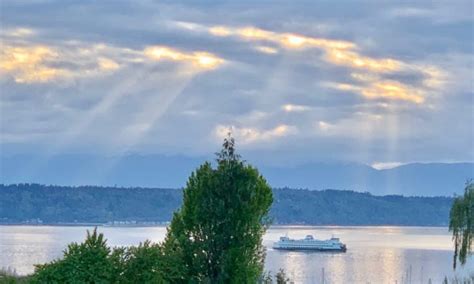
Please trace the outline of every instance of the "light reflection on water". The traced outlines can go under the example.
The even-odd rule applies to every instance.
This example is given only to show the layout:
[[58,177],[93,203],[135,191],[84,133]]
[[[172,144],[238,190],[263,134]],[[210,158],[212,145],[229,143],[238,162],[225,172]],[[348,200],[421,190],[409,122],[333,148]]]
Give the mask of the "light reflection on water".
[[[264,243],[267,247],[266,269],[274,272],[283,267],[294,283],[320,283],[324,273],[325,283],[400,283],[409,276],[410,266],[412,283],[427,283],[429,278],[435,283],[440,283],[445,276],[451,277],[455,275],[451,269],[452,253],[451,237],[446,228],[396,227],[323,227],[284,226],[270,228],[264,238]],[[84,240],[86,230],[93,227],[12,226],[0,226],[0,267],[13,267],[21,274],[32,273],[34,264],[47,262],[60,256],[67,243]],[[348,246],[348,251],[344,253],[293,252],[277,251],[271,248],[272,242],[286,234],[292,238],[300,238],[312,233],[316,238],[323,239],[329,238],[333,235],[338,237]],[[99,231],[104,233],[110,246],[121,246],[134,245],[147,239],[157,242],[163,240],[166,233],[166,227],[99,227]],[[474,266],[471,261],[467,267],[455,273],[459,276],[474,272]]]

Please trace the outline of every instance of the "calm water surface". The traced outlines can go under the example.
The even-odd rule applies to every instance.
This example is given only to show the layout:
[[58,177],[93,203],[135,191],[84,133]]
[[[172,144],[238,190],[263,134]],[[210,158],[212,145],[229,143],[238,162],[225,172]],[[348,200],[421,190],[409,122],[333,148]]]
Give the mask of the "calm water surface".
[[[267,247],[266,269],[272,271],[283,268],[295,283],[321,283],[324,275],[325,283],[401,283],[410,277],[413,283],[428,283],[429,278],[435,283],[440,283],[444,277],[464,276],[474,273],[474,266],[471,260],[465,268],[454,273],[452,269],[452,243],[447,228],[393,227],[333,227],[286,226],[270,228],[264,238],[264,243]],[[84,240],[86,230],[93,227],[29,226],[0,226],[0,267],[9,267],[15,269],[20,274],[32,273],[34,264],[47,262],[60,256],[68,242]],[[290,238],[301,238],[308,234],[313,234],[316,238],[325,239],[333,235],[341,238],[348,248],[347,253],[288,252],[272,250],[271,246],[273,242],[286,233]],[[158,242],[163,240],[166,232],[166,227],[99,227],[99,231],[104,233],[110,245],[115,246],[135,245],[147,239]]]

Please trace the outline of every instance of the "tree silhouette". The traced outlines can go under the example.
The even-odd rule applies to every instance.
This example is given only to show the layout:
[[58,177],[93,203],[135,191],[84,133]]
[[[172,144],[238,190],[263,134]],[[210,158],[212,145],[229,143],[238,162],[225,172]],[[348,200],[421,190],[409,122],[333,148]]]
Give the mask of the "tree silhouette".
[[[213,168],[209,162],[205,163],[192,173],[184,190],[183,204],[180,210],[174,215],[164,246],[168,246],[181,261],[186,275],[182,278],[191,281],[209,283],[255,283],[262,274],[265,252],[262,242],[262,237],[268,225],[268,213],[273,200],[271,188],[257,170],[244,162],[236,152],[234,139],[229,135],[224,141],[222,149],[217,155],[217,169]],[[173,255],[169,251],[165,251],[166,256]]]
[[449,230],[453,232],[454,249],[453,268],[456,269],[457,259],[463,265],[465,264],[468,257],[472,252],[472,242],[474,234],[474,184],[471,180],[466,183],[464,195],[455,199],[450,212],[450,219]]

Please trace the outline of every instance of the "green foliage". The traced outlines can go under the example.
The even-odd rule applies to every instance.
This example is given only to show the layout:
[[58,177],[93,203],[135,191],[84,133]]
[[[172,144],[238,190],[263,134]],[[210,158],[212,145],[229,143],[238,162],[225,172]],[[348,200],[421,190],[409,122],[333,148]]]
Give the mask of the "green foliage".
[[275,279],[275,283],[280,284],[294,283],[287,277],[285,270],[281,269],[275,274],[275,276],[274,278],[271,272],[266,272],[261,276],[259,281],[258,282],[258,283],[263,284],[270,284],[274,283],[274,280],[272,279]]
[[282,269],[280,269],[278,273],[276,275],[276,283],[279,284],[283,284],[290,283],[290,279],[287,276],[284,270]]
[[50,263],[36,266],[35,274],[31,280],[34,283],[109,283],[113,279],[115,275],[114,265],[112,261],[110,248],[106,244],[103,234],[98,234],[96,228],[91,234],[88,230],[86,239],[82,244],[70,243],[64,253],[63,259],[55,260]]
[[184,278],[193,281],[203,283],[256,283],[262,274],[265,251],[261,241],[268,224],[268,214],[272,201],[272,191],[265,180],[256,169],[244,163],[235,152],[233,139],[229,137],[224,142],[222,151],[218,154],[217,169],[213,169],[210,163],[206,163],[199,167],[190,177],[184,190],[183,206],[174,216],[164,245],[173,248],[174,256],[182,262],[182,270],[186,273]]
[[472,243],[474,235],[474,183],[471,181],[466,183],[464,195],[455,199],[450,212],[450,219],[449,230],[452,231],[454,244],[454,249],[453,268],[456,269],[457,259],[463,265],[465,264],[468,257],[472,252]]
[[268,272],[265,272],[261,275],[260,280],[258,283],[261,284],[269,284],[273,283],[272,278],[272,277],[271,273],[267,271]]
[[116,282],[123,283],[163,283],[166,277],[163,273],[162,264],[163,254],[160,246],[156,244],[152,244],[149,240],[136,247],[131,247],[123,251],[123,258],[117,263],[123,263],[118,270],[121,270],[120,279]]
[[[96,229],[91,233],[87,232],[87,237],[85,241],[79,244],[75,243],[70,244],[64,252],[63,258],[53,261],[49,263],[37,266],[34,274],[29,281],[31,283],[166,283],[173,282],[173,274],[168,272],[165,268],[166,263],[162,250],[160,246],[147,241],[136,246],[125,248],[116,248],[112,249],[108,247],[103,234],[98,234]],[[173,267],[173,265],[168,265],[166,268]]]

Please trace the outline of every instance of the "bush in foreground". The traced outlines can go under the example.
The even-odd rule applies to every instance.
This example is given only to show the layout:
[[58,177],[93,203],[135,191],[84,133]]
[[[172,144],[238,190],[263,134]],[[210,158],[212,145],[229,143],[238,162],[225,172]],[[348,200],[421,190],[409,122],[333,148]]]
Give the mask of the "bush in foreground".
[[[92,233],[87,232],[86,240],[81,244],[71,243],[65,251],[62,259],[55,260],[49,263],[37,266],[34,275],[27,277],[21,277],[0,273],[0,283],[125,283],[129,284],[136,283],[194,283],[190,278],[186,278],[186,273],[179,270],[181,267],[180,260],[174,260],[164,255],[162,246],[146,241],[137,246],[113,248],[108,247],[105,237],[95,229]],[[284,271],[280,270],[274,277],[269,273],[258,275],[257,279],[242,283],[276,283],[281,284],[290,282]]]
[[80,283],[101,283],[114,282],[116,275],[121,272],[117,270],[120,258],[116,252],[120,252],[119,250],[112,252],[110,248],[106,245],[106,241],[103,234],[98,234],[96,228],[91,234],[88,230],[86,240],[82,243],[70,243],[64,253],[63,258],[51,262],[46,264],[36,266],[35,274],[31,279],[31,283],[69,283],[73,282]]

